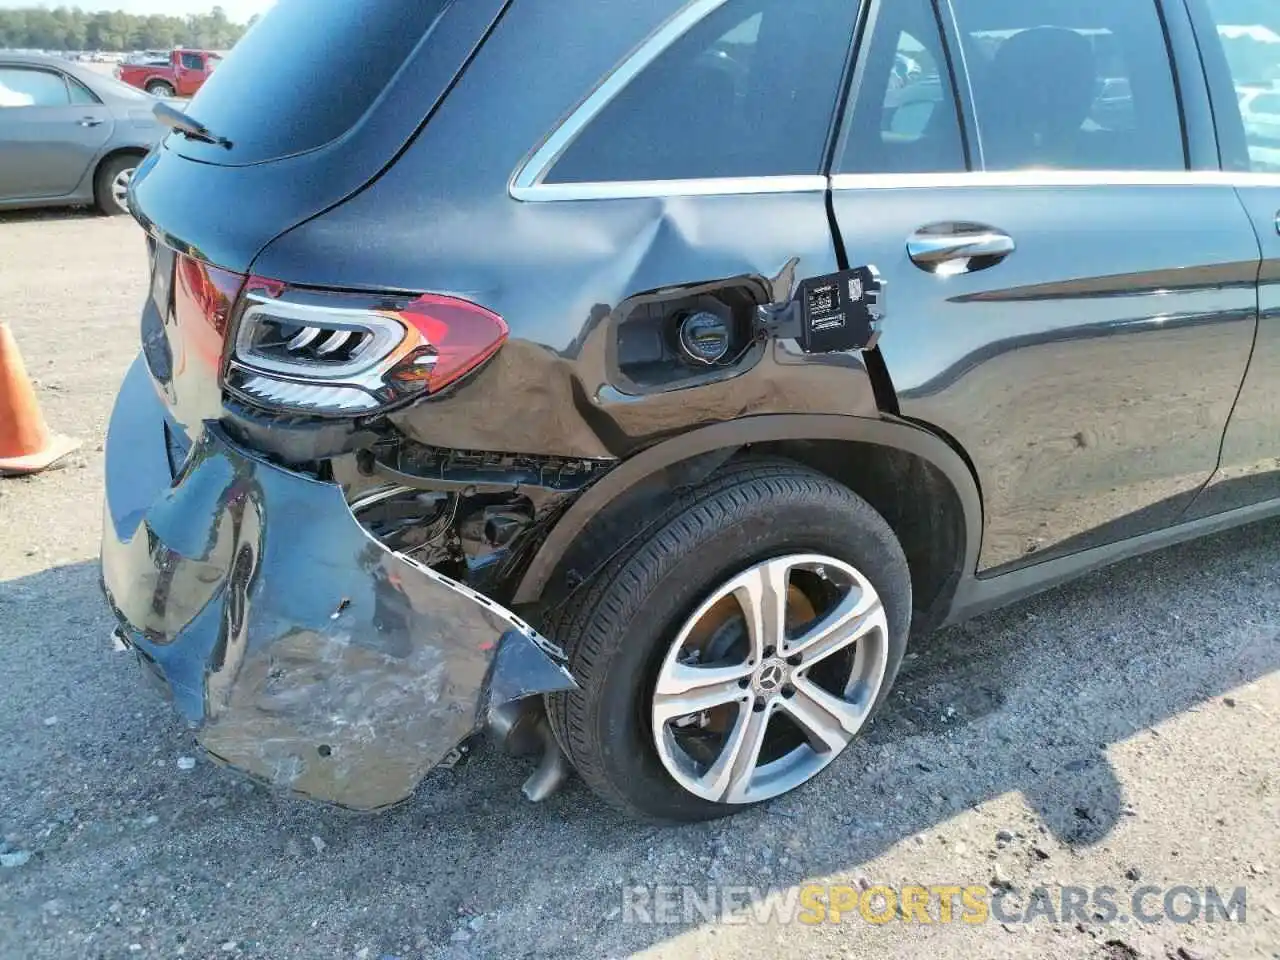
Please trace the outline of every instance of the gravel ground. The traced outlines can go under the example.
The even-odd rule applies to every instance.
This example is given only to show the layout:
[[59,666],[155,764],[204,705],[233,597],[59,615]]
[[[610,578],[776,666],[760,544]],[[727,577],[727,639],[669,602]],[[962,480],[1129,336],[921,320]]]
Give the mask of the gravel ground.
[[[0,311],[12,322],[50,423],[85,442],[67,469],[0,486],[0,957],[260,957],[748,957],[976,956],[1133,958],[1280,957],[1280,523],[1262,524],[1142,558],[916,644],[886,715],[815,786],[769,807],[718,823],[674,830],[621,822],[575,782],[543,806],[528,805],[518,791],[529,766],[482,750],[457,769],[432,775],[411,804],[389,814],[362,818],[270,795],[203,761],[168,708],[144,692],[127,657],[109,652],[109,619],[96,587],[103,435],[113,393],[136,348],[136,316],[145,285],[142,237],[132,222],[72,214],[0,216]],[[1037,885],[1112,886],[1123,908],[1137,885],[1247,888],[1246,922],[1105,924],[1092,914],[1059,922],[965,924],[869,923],[853,914],[839,924],[636,923],[622,910],[624,885],[711,883],[792,891],[807,884],[1009,884],[1022,895]]]

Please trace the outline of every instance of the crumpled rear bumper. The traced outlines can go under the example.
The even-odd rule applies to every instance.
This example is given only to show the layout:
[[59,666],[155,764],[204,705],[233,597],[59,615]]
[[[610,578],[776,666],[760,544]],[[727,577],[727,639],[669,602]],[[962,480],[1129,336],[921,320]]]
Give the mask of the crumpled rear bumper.
[[407,798],[423,774],[484,723],[489,710],[511,700],[574,687],[562,653],[503,607],[376,542],[355,520],[339,487],[279,468],[238,447],[214,423],[207,424],[174,477],[166,445],[164,409],[140,360],[126,378],[111,421],[106,451],[106,509],[102,555],[103,586],[126,640],[165,687],[209,754],[272,785],[355,809],[376,809]]

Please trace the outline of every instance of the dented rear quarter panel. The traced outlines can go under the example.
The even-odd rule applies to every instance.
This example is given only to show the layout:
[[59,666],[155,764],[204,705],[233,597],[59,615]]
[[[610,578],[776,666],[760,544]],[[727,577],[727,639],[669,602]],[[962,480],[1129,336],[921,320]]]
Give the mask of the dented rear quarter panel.
[[[640,396],[627,392],[607,359],[621,304],[629,298],[674,286],[748,277],[782,281],[790,263],[799,279],[839,270],[823,190],[780,194],[529,202],[513,199],[508,184],[522,162],[611,68],[679,6],[670,0],[604,5],[574,0],[574,16],[539,17],[537,4],[513,3],[450,95],[402,157],[367,188],[332,210],[285,233],[266,247],[254,266],[255,272],[292,283],[441,292],[470,299],[504,316],[512,336],[497,358],[460,390],[415,405],[391,418],[404,434],[427,445],[583,457],[618,457],[691,427],[764,413],[818,412],[873,416],[877,411],[865,366],[856,355],[809,357],[780,342],[744,362],[736,375],[712,384]],[[476,122],[500,114],[503,122]]]

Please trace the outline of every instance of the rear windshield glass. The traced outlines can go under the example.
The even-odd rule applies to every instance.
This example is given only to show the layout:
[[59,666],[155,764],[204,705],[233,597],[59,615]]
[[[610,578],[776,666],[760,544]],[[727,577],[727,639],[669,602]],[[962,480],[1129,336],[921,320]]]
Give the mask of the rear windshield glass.
[[[344,134],[364,115],[439,15],[454,0],[368,0],[318,3],[314,0],[278,0],[214,71],[187,110],[194,118],[235,145],[224,161],[237,164],[258,162],[317,148]],[[174,144],[185,154],[191,144]]]

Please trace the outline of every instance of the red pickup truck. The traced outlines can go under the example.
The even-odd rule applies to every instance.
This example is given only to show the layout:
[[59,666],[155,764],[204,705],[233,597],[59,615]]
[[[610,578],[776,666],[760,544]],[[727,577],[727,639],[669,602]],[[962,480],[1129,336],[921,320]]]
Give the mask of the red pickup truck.
[[212,73],[222,58],[217,54],[209,51],[178,49],[172,52],[167,62],[127,63],[116,68],[116,78],[156,96],[163,97],[192,97]]

